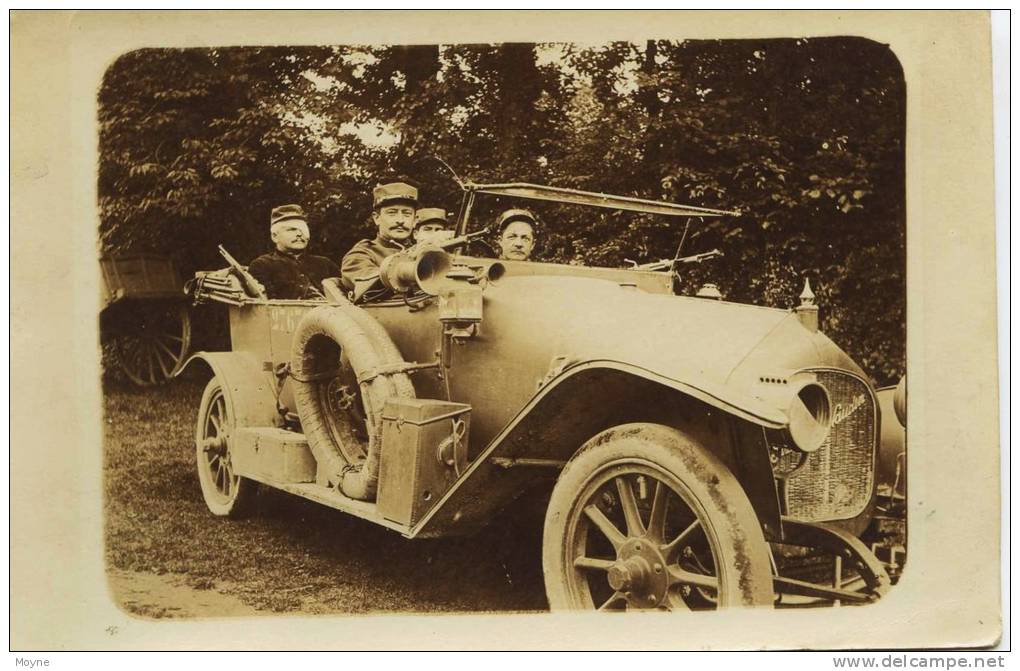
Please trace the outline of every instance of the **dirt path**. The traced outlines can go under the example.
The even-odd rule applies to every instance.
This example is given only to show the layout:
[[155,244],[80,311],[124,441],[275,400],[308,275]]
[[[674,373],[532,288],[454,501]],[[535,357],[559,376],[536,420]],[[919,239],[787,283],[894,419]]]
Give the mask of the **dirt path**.
[[196,589],[188,585],[183,575],[134,572],[109,569],[110,586],[116,603],[133,615],[151,618],[232,617],[256,615],[261,612],[245,604],[235,597],[221,592],[216,587],[206,590]]

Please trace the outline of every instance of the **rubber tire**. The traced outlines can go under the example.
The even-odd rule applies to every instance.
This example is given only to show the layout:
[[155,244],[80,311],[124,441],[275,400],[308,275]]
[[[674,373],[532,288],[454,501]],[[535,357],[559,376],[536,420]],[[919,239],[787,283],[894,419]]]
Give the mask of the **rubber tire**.
[[[384,328],[364,310],[349,303],[316,307],[304,315],[293,335],[291,364],[294,375],[294,395],[303,430],[324,479],[340,487],[345,495],[360,500],[373,500],[376,494],[381,446],[382,410],[389,398],[415,398],[414,388],[406,372],[380,375],[360,385],[367,437],[364,443],[356,438],[354,429],[345,418],[331,411],[325,398],[324,383],[314,379],[335,369],[344,355],[356,378],[381,366],[400,366],[406,363]],[[361,465],[356,471],[345,471],[346,465]]]
[[543,537],[543,570],[548,601],[552,611],[587,609],[589,605],[578,603],[567,583],[566,570],[574,571],[573,566],[565,566],[566,535],[572,515],[580,514],[578,498],[588,482],[606,468],[628,462],[656,468],[670,475],[684,487],[701,508],[697,513],[704,527],[715,539],[713,544],[718,550],[715,561],[722,585],[736,585],[740,588],[721,590],[719,607],[750,606],[772,606],[774,596],[769,547],[753,509],[742,487],[727,467],[698,443],[680,431],[657,424],[629,424],[608,429],[588,441],[565,466],[555,485],[546,514]]
[[254,502],[259,483],[238,475],[238,482],[232,496],[225,500],[219,493],[205,464],[206,456],[202,446],[205,436],[205,425],[212,404],[217,395],[224,399],[224,406],[227,416],[228,438],[227,449],[229,454],[229,432],[235,429],[232,409],[225,395],[219,378],[213,377],[206,386],[199,408],[196,430],[196,467],[202,495],[208,509],[215,516],[237,518],[249,515],[254,510]]

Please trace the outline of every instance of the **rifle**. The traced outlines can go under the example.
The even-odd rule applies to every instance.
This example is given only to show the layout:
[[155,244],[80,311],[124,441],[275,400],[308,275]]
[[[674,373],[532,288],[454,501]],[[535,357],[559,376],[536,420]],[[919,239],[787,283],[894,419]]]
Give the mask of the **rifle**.
[[486,235],[488,235],[492,227],[491,225],[471,233],[441,241],[427,243],[427,245],[434,246],[446,251],[459,246]]
[[264,286],[253,276],[221,245],[218,245],[218,251],[241,281],[247,293],[263,300],[267,300],[267,297]]
[[689,256],[672,259],[665,259],[640,265],[633,261],[625,259],[628,263],[632,264],[631,270],[639,270],[656,272],[659,271],[666,271],[674,269],[677,264],[699,263],[705,260],[717,257],[723,256],[723,252],[717,249],[714,249],[709,251]]

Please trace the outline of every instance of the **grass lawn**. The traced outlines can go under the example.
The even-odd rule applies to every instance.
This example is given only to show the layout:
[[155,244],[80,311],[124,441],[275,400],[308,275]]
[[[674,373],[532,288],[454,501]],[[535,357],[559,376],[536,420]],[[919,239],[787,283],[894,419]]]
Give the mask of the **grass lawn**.
[[205,381],[186,379],[149,390],[110,382],[105,389],[105,503],[106,557],[110,567],[129,571],[182,574],[190,587],[227,592],[251,607],[271,612],[322,613],[494,611],[544,610],[546,606],[540,564],[541,528],[497,521],[476,537],[411,541],[385,529],[302,499],[264,489],[260,493],[256,515],[239,521],[212,517],[203,504],[194,464],[194,422]]

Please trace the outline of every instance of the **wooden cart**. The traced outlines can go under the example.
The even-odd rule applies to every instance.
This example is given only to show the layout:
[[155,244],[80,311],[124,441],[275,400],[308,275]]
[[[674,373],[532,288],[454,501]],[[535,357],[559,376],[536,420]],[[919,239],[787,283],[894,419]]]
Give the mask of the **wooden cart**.
[[165,383],[183,364],[189,351],[191,334],[190,318],[180,276],[170,260],[161,256],[142,254],[102,258],[100,262],[104,282],[101,327],[103,342],[109,345],[117,365],[132,382],[143,387]]

